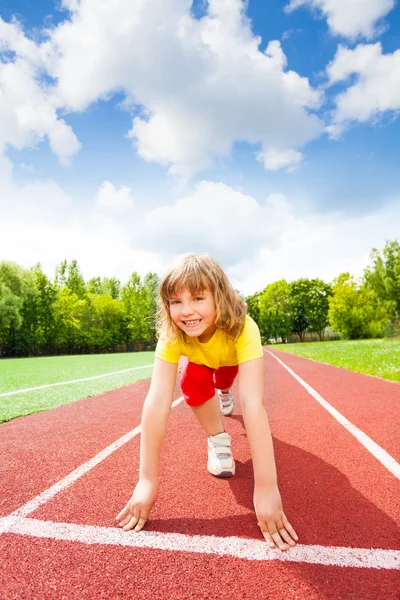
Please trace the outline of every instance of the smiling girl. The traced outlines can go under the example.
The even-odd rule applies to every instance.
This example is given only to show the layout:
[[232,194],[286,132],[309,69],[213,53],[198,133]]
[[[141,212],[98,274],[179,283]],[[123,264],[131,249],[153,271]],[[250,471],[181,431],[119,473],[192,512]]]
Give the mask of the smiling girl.
[[283,551],[295,545],[298,537],[283,511],[278,485],[272,440],[267,416],[263,403],[263,350],[257,325],[246,313],[246,304],[233,288],[221,267],[211,256],[203,254],[187,254],[162,278],[159,289],[158,341],[151,385],[143,407],[142,420],[139,480],[128,503],[116,518],[125,531],[140,531],[148,520],[151,509],[157,499],[159,491],[159,462],[172,402],[180,357],[185,356],[188,361],[181,374],[181,386],[184,397],[208,437],[208,472],[217,477],[232,477],[235,473],[235,464],[231,449],[231,438],[224,428],[221,415],[228,416],[234,409],[234,400],[231,389],[237,374],[240,404],[253,462],[254,478],[254,505],[259,527],[270,547],[278,547]]

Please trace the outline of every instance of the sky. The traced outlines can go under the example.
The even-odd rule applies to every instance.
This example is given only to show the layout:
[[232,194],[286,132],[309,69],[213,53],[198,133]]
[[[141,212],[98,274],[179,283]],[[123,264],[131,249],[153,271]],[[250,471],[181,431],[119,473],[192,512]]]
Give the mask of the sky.
[[280,279],[320,278],[329,283],[343,271],[361,277],[373,248],[382,249],[388,240],[400,240],[400,3],[392,0],[112,0],[0,0],[0,258],[29,269],[38,262],[51,279],[60,261],[76,259],[86,280],[92,277],[118,277],[124,284],[132,272],[162,274],[177,254],[194,251],[211,253],[221,262],[235,287],[247,296]]

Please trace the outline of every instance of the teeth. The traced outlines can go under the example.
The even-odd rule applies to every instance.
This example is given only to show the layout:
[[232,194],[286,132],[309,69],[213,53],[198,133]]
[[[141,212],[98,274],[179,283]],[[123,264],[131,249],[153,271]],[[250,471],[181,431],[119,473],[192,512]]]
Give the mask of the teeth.
[[199,320],[196,320],[192,321],[184,321],[185,325],[192,326],[197,324],[198,322],[199,324]]

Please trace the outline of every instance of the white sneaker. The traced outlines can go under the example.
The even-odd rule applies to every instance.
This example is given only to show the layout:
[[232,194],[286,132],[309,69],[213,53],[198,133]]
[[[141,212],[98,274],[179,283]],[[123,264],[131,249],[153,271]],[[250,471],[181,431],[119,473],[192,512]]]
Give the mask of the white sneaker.
[[227,432],[223,432],[208,438],[208,460],[207,469],[214,476],[223,478],[232,477],[235,473],[235,463],[232,456],[231,445],[231,437]]
[[226,393],[221,392],[223,391],[218,390],[218,394],[220,401],[220,407],[221,411],[224,416],[228,416],[231,415],[234,409],[234,399],[231,390],[230,390]]

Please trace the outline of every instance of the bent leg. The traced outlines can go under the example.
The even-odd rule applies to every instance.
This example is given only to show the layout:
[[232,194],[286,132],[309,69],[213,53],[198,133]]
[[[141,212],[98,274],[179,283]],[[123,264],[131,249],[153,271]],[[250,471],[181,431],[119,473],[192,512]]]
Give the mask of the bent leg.
[[238,366],[224,366],[215,371],[213,379],[215,387],[216,388],[224,392],[229,390],[231,388],[238,373]]
[[224,431],[219,406],[219,401],[215,392],[213,380],[213,370],[203,365],[199,365],[189,362],[183,372],[181,379],[181,387],[186,402],[191,408],[194,414],[201,426],[208,436],[213,436]]

